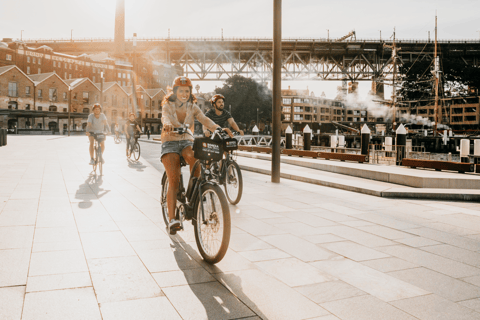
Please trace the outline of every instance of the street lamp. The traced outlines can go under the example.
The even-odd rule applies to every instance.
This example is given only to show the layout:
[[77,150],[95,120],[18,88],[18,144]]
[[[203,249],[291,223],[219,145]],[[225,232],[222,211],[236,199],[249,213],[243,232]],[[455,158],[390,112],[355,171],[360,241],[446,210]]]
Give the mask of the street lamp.
[[257,108],[257,122],[256,123],[258,128],[259,124],[259,108]]
[[329,42],[329,29],[327,29],[327,39]]

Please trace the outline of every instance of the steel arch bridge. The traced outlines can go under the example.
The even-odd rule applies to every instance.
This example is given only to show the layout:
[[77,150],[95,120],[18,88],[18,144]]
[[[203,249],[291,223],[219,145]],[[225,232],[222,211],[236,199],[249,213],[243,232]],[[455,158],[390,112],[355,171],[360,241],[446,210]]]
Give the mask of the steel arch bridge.
[[[138,55],[182,67],[187,75],[194,80],[224,80],[235,75],[241,75],[264,81],[272,80],[273,58],[272,53],[273,39],[244,38],[153,38],[151,39],[138,39],[134,48],[132,39],[126,39],[124,56]],[[385,46],[392,44],[390,40],[357,40],[337,42],[333,39],[282,39],[283,60],[282,65],[282,80],[318,80],[379,81],[390,78],[393,74],[392,49]],[[47,45],[57,52],[73,54],[106,52],[115,55],[114,39],[56,39],[54,40],[26,40],[27,45],[32,46]],[[439,53],[441,57],[462,59],[466,64],[480,66],[480,40],[439,40]],[[399,49],[397,64],[426,59],[433,60],[434,42],[429,40],[396,40]]]

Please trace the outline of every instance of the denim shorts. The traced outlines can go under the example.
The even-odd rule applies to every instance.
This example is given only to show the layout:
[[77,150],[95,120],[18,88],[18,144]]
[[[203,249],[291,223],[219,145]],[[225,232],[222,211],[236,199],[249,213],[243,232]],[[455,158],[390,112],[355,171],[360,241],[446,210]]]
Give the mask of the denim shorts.
[[166,154],[171,153],[176,153],[180,155],[181,157],[182,150],[190,146],[191,147],[193,147],[193,141],[187,140],[181,140],[179,141],[169,141],[162,143],[161,157],[162,157]]

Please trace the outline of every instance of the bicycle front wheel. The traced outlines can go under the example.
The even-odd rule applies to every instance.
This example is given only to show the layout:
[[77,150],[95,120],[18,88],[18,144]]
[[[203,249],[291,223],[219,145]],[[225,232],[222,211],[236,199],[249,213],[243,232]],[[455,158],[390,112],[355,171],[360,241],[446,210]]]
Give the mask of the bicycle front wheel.
[[225,165],[227,165],[225,177],[225,190],[226,196],[229,202],[233,205],[238,204],[242,196],[243,190],[243,180],[240,168],[235,161],[231,161]]
[[[202,187],[201,196],[196,202],[195,207],[195,214],[196,220],[194,223],[195,239],[200,253],[206,262],[213,264],[217,263],[223,259],[227,251],[229,244],[231,229],[231,223],[228,203],[221,189],[218,185],[207,184]],[[203,216],[202,213],[202,205],[203,207]]]
[[167,203],[167,199],[168,183],[168,179],[166,173],[164,173],[162,179],[162,185],[160,201],[161,206],[162,210],[162,214],[166,227],[168,227],[169,221],[168,208]]
[[138,142],[136,142],[133,147],[133,155],[135,160],[138,160],[140,156],[140,146]]

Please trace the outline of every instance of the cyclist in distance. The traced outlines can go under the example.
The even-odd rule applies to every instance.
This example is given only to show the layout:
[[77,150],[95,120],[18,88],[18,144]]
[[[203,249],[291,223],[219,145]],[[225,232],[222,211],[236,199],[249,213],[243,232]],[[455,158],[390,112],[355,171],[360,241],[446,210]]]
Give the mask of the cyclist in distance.
[[[220,94],[215,94],[210,101],[212,104],[213,108],[206,112],[205,116],[209,118],[218,125],[225,128],[227,123],[236,131],[240,133],[243,137],[244,133],[242,129],[241,131],[238,126],[234,120],[232,116],[228,111],[224,110],[225,102],[225,97]],[[204,127],[204,133],[207,138],[211,135],[211,131]],[[227,128],[223,129],[228,133],[230,137],[234,137],[230,130]]]
[[169,183],[167,193],[167,204],[169,219],[168,229],[170,230],[179,228],[181,223],[175,219],[176,198],[178,192],[181,169],[180,160],[181,155],[189,165],[191,170],[196,161],[192,147],[194,139],[189,133],[178,134],[174,129],[186,125],[193,130],[194,126],[194,120],[195,118],[203,125],[213,132],[220,127],[204,115],[200,108],[196,104],[197,100],[192,91],[192,82],[186,77],[182,76],[174,79],[172,89],[170,93],[164,97],[162,118],[163,128],[161,135],[162,146],[161,157],[161,161],[164,165]]
[[129,115],[129,119],[127,120],[125,124],[124,129],[126,136],[126,155],[128,156],[129,149],[131,144],[133,144],[137,141],[131,141],[133,136],[134,138],[136,132],[141,132],[140,126],[139,125],[135,118],[135,114],[134,113],[130,113]]
[[[110,133],[110,128],[106,116],[102,112],[102,108],[99,103],[95,103],[92,108],[93,113],[91,113],[88,117],[87,123],[86,134],[89,138],[90,146],[89,144],[90,161],[90,165],[95,165],[94,154],[94,137],[90,135],[90,132],[97,133],[101,133],[105,132],[105,126]],[[101,145],[102,155],[105,149],[105,141],[103,141],[99,144]],[[102,163],[105,162],[102,156]]]

